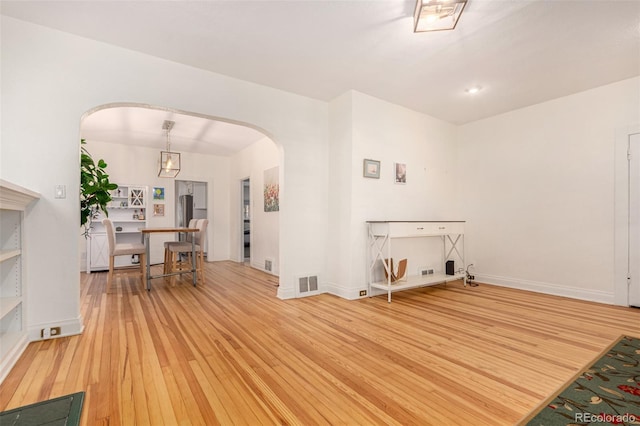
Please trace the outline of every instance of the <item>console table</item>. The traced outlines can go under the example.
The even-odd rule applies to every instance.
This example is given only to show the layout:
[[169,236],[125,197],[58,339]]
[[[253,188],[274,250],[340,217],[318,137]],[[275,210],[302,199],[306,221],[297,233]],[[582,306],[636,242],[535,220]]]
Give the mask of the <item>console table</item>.
[[[464,221],[367,221],[368,237],[367,260],[368,269],[367,273],[368,293],[371,297],[373,288],[386,291],[389,304],[393,292],[444,283],[462,279],[466,287],[466,279],[464,255]],[[417,275],[408,275],[405,279],[395,282],[391,281],[391,273],[387,273],[387,279],[382,281],[375,281],[376,271],[380,264],[384,268],[384,259],[392,259],[392,241],[399,238],[439,238],[442,242],[441,270],[435,271],[431,274]],[[445,270],[445,265],[448,259],[458,263],[453,275],[446,275]]]

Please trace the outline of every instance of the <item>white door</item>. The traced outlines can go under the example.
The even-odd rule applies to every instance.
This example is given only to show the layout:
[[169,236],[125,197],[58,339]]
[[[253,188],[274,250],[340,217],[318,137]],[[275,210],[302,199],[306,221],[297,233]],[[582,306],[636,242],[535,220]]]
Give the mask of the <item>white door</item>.
[[629,169],[629,271],[631,279],[629,290],[629,304],[632,306],[640,307],[640,134],[635,134],[630,136],[629,149],[630,156]]

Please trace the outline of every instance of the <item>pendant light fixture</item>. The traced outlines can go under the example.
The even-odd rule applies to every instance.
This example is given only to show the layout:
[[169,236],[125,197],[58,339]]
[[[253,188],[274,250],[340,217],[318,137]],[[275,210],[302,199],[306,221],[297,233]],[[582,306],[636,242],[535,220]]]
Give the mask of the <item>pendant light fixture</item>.
[[175,121],[165,120],[163,124],[162,129],[166,131],[166,151],[161,151],[160,166],[158,177],[175,178],[180,171],[181,166],[180,157],[180,153],[172,152],[170,148],[170,133],[175,123]]

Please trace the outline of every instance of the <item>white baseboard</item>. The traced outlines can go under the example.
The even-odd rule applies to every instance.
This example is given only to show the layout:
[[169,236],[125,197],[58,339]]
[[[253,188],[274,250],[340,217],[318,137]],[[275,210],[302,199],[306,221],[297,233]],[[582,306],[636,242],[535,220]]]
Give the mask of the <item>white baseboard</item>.
[[[274,271],[269,271],[264,268],[264,265],[252,262],[248,264],[250,267],[261,271],[274,276],[280,276]],[[244,262],[240,262],[238,263],[242,263]]]
[[281,284],[278,288],[277,293],[277,297],[283,300],[292,299],[296,298],[296,293],[294,288],[292,287],[293,288],[284,289],[282,285]]
[[77,317],[79,318],[61,321],[57,321],[53,323],[37,324],[29,326],[28,331],[28,338],[30,342],[44,340],[41,336],[41,330],[56,327],[61,327],[61,333],[51,338],[57,338],[81,334],[84,329],[83,321],[81,316]]
[[509,277],[504,277],[474,273],[476,282],[483,283],[512,288],[565,297],[608,304],[614,304],[614,293],[597,290],[592,290],[573,287],[562,286],[557,284],[533,281]]
[[6,355],[2,360],[0,364],[0,385],[9,373],[20,357],[26,348],[29,342],[26,335],[21,338],[21,339]]
[[[591,301],[608,304],[614,304],[614,297],[613,293],[596,290],[592,290],[563,286],[551,283],[533,281],[515,278],[481,274],[475,273],[475,281],[481,283],[485,283],[499,286],[524,290],[540,293],[566,297],[582,300]],[[324,284],[326,292],[348,300],[355,300],[363,297],[359,295],[360,289],[346,288],[334,283],[329,282]],[[373,289],[372,294],[367,294],[365,297],[381,295],[387,293],[384,291]],[[366,290],[366,286],[362,289]]]
[[345,288],[336,283],[329,282],[324,284],[325,292],[348,300],[354,300],[367,297],[370,295],[368,293],[367,296],[360,296],[359,294],[360,290],[367,290],[368,285],[364,285],[362,289]]

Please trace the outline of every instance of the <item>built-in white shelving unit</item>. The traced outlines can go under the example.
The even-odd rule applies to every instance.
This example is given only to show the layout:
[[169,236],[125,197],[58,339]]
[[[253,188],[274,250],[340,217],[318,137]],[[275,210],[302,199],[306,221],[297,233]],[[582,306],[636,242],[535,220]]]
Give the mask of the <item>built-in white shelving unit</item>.
[[[388,302],[391,302],[391,293],[418,287],[440,284],[462,279],[466,286],[466,274],[464,270],[464,221],[367,221],[368,234],[368,267],[367,276],[369,288],[368,293],[371,297],[373,289],[383,290],[387,292]],[[410,275],[396,282],[391,282],[391,274],[387,274],[386,279],[376,280],[376,277],[381,276],[378,272],[384,268],[385,259],[393,259],[392,240],[407,238],[437,238],[441,240],[441,268],[432,274],[422,275]],[[445,265],[447,260],[452,260],[458,264],[451,275],[447,274]]]
[[[147,226],[147,187],[139,185],[129,185],[119,184],[118,189],[111,192],[112,200],[108,206],[108,218],[112,220],[116,229],[116,239],[118,243],[142,243],[142,235],[139,229]],[[107,235],[102,221],[106,216],[101,212],[92,219],[87,244],[87,259],[86,272],[109,270],[109,256]],[[120,256],[115,259],[115,267],[138,265],[139,260],[137,256],[128,257]]]
[[0,344],[0,384],[28,345],[28,340],[26,322],[26,291],[25,286],[23,230],[24,226],[24,212],[31,203],[40,198],[39,194],[9,182],[0,179]]

